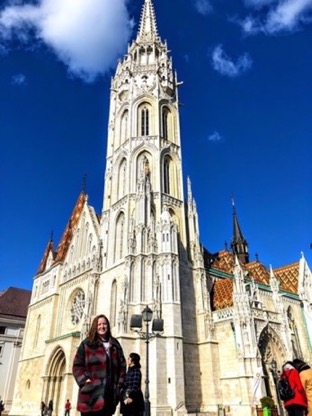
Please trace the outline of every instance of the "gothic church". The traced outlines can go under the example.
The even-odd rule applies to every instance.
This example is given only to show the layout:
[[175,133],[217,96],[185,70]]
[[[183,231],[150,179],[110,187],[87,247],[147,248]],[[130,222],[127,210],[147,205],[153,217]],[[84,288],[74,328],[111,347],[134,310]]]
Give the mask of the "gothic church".
[[109,317],[113,333],[120,341],[126,354],[136,350],[142,357],[143,381],[145,377],[145,343],[130,327],[131,314],[140,314],[147,304],[152,310],[154,317],[164,319],[164,333],[150,342],[149,384],[152,416],[166,416],[190,414],[250,416],[262,396],[271,394],[277,403],[273,372],[286,360],[298,356],[311,363],[312,276],[304,256],[296,263],[274,270],[268,270],[258,261],[249,261],[247,242],[240,229],[236,211],[233,205],[233,237],[231,247],[213,255],[200,243],[197,211],[189,179],[184,196],[178,91],[179,83],[167,45],[159,37],[152,0],[145,0],[136,38],[117,67],[111,87],[103,209],[99,216],[89,204],[86,193],[81,191],[57,248],[50,240],[34,279],[15,391],[10,415],[23,416],[38,415],[41,401],[54,400],[54,416],[62,415],[66,398],[76,404],[77,390],[72,374],[72,360],[77,346],[86,335],[92,317],[103,312]]

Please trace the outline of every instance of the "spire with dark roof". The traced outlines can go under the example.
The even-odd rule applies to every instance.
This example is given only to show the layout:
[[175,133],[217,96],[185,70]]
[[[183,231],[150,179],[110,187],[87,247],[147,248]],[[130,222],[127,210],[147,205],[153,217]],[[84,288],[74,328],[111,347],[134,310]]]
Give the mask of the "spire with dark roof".
[[250,262],[249,261],[248,244],[241,231],[241,229],[238,220],[235,207],[234,197],[232,196],[233,218],[233,235],[231,243],[232,250],[233,252],[238,258],[241,262],[245,264]]

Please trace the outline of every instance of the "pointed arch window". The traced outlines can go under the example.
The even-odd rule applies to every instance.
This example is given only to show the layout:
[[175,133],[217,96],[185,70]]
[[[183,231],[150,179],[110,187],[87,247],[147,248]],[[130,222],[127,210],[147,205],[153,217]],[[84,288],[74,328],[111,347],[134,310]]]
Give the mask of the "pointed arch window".
[[121,123],[120,139],[120,143],[122,144],[126,141],[128,132],[128,117],[129,113],[128,110],[125,110],[122,116]]
[[135,267],[133,263],[131,263],[130,268],[129,285],[129,298],[130,302],[133,302],[134,300],[135,289],[134,286],[135,281],[134,277],[135,275],[135,271],[134,269]]
[[121,163],[119,168],[118,183],[118,199],[122,198],[125,195],[126,191],[126,170],[127,166],[126,161],[124,158]]
[[34,340],[33,347],[36,347],[38,344],[38,340],[40,331],[41,323],[41,316],[40,314],[37,318],[37,320],[35,334]]
[[141,110],[141,136],[145,136],[149,135],[149,110],[145,105]]
[[116,326],[117,322],[117,318],[116,313],[117,315],[117,283],[115,279],[112,284],[111,297],[110,319],[111,325],[112,327]]
[[142,178],[149,177],[152,184],[151,164],[152,164],[151,160],[151,156],[149,153],[143,152],[138,156],[136,167],[136,182],[138,183]]
[[116,261],[122,258],[124,254],[124,240],[125,234],[124,229],[125,217],[124,213],[121,213],[118,217],[116,222],[115,235],[115,244],[114,257],[115,261]]
[[164,107],[162,113],[162,135],[164,139],[168,139],[168,127],[169,111],[167,107]]
[[170,158],[168,157],[166,157],[164,161],[163,172],[163,177],[164,193],[170,194]]

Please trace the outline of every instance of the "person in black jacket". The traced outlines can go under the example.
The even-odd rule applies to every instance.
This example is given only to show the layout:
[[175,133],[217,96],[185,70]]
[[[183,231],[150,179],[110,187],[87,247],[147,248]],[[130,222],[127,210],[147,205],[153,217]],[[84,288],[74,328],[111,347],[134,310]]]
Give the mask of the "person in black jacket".
[[128,367],[125,380],[125,383],[121,400],[120,413],[126,416],[141,416],[144,411],[144,403],[143,394],[141,388],[141,381],[142,377],[140,367],[141,369],[140,358],[139,354],[132,352],[129,356],[127,360]]
[[1,416],[2,412],[5,410],[5,406],[3,400],[1,400],[0,403],[0,416]]

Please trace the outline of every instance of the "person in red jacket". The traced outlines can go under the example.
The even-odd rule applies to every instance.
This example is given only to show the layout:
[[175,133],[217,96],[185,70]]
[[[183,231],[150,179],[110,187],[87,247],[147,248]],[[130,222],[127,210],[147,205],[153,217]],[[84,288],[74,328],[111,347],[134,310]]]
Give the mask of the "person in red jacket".
[[73,375],[79,387],[77,410],[84,416],[112,416],[114,413],[119,400],[119,392],[120,388],[124,383],[126,372],[126,362],[120,342],[112,336],[109,322],[106,316],[102,314],[96,316],[93,320],[87,338],[80,343],[73,361]]
[[294,391],[294,397],[288,400],[284,400],[284,406],[287,411],[288,416],[304,416],[306,412],[307,408],[307,400],[305,392],[301,382],[300,377],[298,372],[293,365],[291,361],[287,361],[282,367],[282,372],[281,377],[286,377],[292,390]]
[[71,404],[69,399],[68,398],[65,404],[65,415],[63,416],[70,416]]

